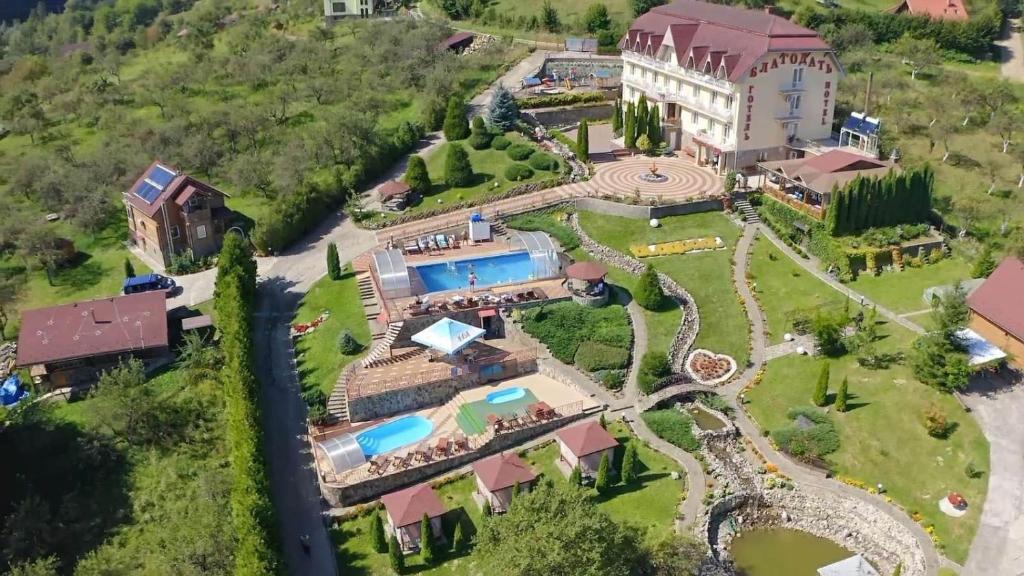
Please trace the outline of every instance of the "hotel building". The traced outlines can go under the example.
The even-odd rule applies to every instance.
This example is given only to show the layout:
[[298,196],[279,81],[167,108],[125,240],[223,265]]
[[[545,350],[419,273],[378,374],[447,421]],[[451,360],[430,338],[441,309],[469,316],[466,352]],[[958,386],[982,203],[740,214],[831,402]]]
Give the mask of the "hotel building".
[[635,20],[620,44],[623,62],[623,101],[636,103],[643,94],[660,115],[664,140],[672,149],[680,150],[720,173],[726,169],[751,171],[757,162],[803,157],[800,143],[827,140],[831,135],[837,85],[842,71],[834,52],[817,33],[770,13],[692,0],[679,0],[671,4],[657,7]]

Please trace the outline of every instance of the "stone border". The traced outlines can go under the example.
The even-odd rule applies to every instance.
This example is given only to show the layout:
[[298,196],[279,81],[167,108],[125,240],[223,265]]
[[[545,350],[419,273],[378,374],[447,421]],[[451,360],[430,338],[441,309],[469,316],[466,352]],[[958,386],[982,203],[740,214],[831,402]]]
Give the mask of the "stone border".
[[[738,369],[738,363],[730,356],[725,354],[715,353],[709,350],[700,348],[702,349],[693,349],[686,357],[684,364],[684,368],[687,374],[697,383],[712,386],[726,382],[734,376]],[[728,360],[730,364],[730,368],[726,375],[710,380],[705,380],[699,377],[691,368],[691,362],[698,353],[703,353],[714,358],[723,358]]]
[[[695,341],[700,328],[700,316],[695,302],[690,294],[671,278],[663,273],[658,272],[659,282],[665,292],[671,296],[683,310],[683,316],[680,325],[668,354],[673,370],[678,373],[684,371],[683,365],[687,353]],[[580,238],[581,246],[586,253],[598,260],[624,270],[634,276],[640,276],[646,268],[646,264],[631,256],[626,255],[593,240],[579,225],[577,213],[573,213],[568,222]]]

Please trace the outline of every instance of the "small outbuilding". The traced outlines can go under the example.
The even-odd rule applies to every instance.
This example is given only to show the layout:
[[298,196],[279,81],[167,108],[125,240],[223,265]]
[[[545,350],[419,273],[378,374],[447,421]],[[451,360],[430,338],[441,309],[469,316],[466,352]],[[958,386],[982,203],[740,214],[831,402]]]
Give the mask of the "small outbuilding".
[[380,499],[386,511],[387,528],[388,534],[394,534],[398,541],[402,550],[407,553],[419,550],[421,538],[421,524],[424,514],[429,518],[434,538],[443,541],[442,518],[446,511],[443,504],[434,489],[428,484],[420,484],[415,486],[385,495]]
[[518,484],[522,492],[529,492],[536,480],[537,475],[527,463],[514,453],[500,453],[478,461],[473,464],[474,473],[476,477],[477,491],[475,495],[480,503],[489,502],[493,512],[500,513],[507,510],[512,501],[514,485]]
[[606,453],[610,462],[614,462],[614,449],[619,446],[618,441],[602,427],[598,421],[593,420],[588,421],[562,429],[556,435],[560,450],[559,462],[564,464],[563,471],[570,471],[578,465],[584,478],[591,478],[596,476],[602,458]]
[[1024,368],[1024,309],[1021,305],[1020,300],[1024,283],[1024,261],[1014,257],[1007,257],[996,269],[967,299],[971,314],[969,328],[994,346],[1008,353],[1012,358],[1011,363],[1020,368]]
[[421,197],[407,183],[397,180],[390,180],[379,186],[378,191],[380,200],[385,209],[393,211],[399,211],[416,204],[420,201]]
[[456,33],[439,43],[438,48],[440,50],[454,51],[460,53],[471,46],[475,38],[475,34],[467,31],[461,31]]
[[607,303],[609,291],[605,279],[608,271],[606,266],[597,262],[585,261],[572,264],[566,268],[567,286],[572,294],[575,302],[590,306],[601,306]]

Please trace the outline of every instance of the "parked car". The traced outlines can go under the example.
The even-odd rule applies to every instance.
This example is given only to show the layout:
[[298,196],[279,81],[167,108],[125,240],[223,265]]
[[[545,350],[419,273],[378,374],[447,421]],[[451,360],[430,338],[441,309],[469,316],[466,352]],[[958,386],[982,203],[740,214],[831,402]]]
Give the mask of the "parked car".
[[172,295],[176,290],[177,286],[173,279],[157,274],[148,274],[125,279],[123,286],[123,291],[124,295],[160,290],[166,291],[168,296]]

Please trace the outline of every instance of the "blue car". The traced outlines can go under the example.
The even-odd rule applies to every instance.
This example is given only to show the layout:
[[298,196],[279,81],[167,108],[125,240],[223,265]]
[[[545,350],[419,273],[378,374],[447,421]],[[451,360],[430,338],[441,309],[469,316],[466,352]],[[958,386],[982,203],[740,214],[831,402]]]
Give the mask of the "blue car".
[[170,296],[176,289],[176,284],[173,279],[157,274],[148,274],[125,279],[123,286],[123,293],[126,295],[152,291],[163,290]]

